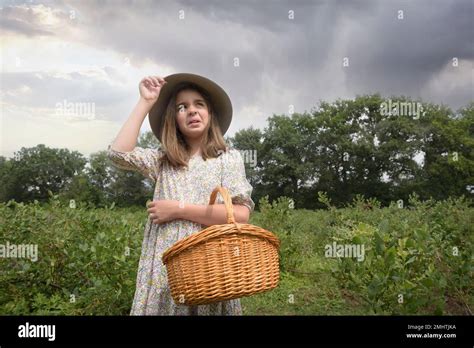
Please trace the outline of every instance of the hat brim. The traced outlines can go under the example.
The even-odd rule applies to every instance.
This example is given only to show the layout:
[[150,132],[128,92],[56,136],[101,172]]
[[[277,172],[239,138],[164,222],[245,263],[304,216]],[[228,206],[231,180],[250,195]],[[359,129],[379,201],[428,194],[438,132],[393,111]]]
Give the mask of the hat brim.
[[177,74],[170,75],[164,78],[167,83],[161,89],[158,99],[149,112],[149,120],[151,128],[154,134],[159,140],[161,143],[164,122],[164,118],[169,101],[177,86],[183,82],[191,82],[203,88],[209,93],[213,107],[215,111],[220,129],[223,136],[229,128],[232,118],[232,105],[229,97],[227,94],[221,87],[211,80],[199,75],[188,73],[179,73]]

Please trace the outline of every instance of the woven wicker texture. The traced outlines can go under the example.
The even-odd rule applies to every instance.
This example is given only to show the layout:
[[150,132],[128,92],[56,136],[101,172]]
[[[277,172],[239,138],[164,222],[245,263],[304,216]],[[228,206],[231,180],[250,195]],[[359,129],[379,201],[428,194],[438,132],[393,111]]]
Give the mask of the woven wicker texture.
[[179,241],[163,253],[162,260],[166,267],[172,297],[177,304],[194,305],[206,304],[248,296],[270,290],[276,287],[279,281],[279,259],[278,250],[281,243],[274,234],[258,226],[237,223],[234,218],[232,202],[227,190],[219,185],[212,192],[209,204],[214,204],[218,192],[223,196],[227,214],[227,224],[210,226]]

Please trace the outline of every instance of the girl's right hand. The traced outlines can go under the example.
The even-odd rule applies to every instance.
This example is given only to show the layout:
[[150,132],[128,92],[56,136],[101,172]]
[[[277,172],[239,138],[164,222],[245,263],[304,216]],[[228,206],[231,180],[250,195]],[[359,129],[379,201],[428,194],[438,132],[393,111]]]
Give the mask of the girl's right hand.
[[145,101],[154,103],[158,99],[161,89],[167,82],[162,77],[158,76],[147,76],[142,79],[139,84],[139,89],[140,95]]

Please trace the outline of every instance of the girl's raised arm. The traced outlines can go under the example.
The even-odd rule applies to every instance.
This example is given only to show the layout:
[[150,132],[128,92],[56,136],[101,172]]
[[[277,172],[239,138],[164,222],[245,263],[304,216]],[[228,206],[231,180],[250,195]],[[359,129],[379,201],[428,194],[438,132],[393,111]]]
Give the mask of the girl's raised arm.
[[142,79],[139,84],[140,98],[129,117],[123,125],[111,146],[112,149],[117,151],[128,152],[133,150],[137,143],[139,132],[145,118],[158,98],[162,87],[167,82],[159,76],[149,76]]

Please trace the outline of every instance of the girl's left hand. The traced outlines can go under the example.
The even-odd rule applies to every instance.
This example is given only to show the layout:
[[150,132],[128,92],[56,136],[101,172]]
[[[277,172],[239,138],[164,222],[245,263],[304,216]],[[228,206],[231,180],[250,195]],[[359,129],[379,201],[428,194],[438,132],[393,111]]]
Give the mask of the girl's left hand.
[[159,224],[171,221],[177,219],[178,217],[179,202],[172,200],[157,200],[147,203],[147,211],[153,223]]

